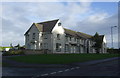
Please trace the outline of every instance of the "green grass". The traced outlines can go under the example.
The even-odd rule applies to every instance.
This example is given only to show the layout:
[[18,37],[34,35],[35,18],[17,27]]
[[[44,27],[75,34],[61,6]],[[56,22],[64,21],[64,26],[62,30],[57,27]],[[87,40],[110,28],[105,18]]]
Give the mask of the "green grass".
[[12,48],[10,47],[4,47],[0,46],[0,51],[4,50],[6,48]]
[[42,55],[33,55],[21,56],[9,57],[9,59],[14,60],[20,62],[30,63],[37,64],[66,64],[78,62],[83,62],[93,60],[103,59],[107,58],[116,57],[120,56],[120,55],[116,54],[46,54],[48,55],[42,54],[44,55],[40,54]]

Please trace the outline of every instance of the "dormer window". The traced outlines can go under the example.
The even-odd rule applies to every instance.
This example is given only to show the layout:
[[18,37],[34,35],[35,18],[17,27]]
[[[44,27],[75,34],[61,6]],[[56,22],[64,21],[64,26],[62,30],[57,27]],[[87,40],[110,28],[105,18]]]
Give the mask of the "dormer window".
[[58,26],[61,26],[61,23],[59,21]]

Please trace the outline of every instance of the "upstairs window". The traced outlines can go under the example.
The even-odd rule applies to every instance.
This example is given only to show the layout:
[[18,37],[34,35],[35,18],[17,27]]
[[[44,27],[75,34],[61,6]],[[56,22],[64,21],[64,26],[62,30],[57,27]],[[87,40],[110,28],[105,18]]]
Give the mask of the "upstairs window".
[[43,43],[40,43],[41,49],[43,45],[41,44]]
[[45,33],[44,35],[44,39],[47,39],[47,35]]
[[74,38],[74,41],[76,41],[76,38]]
[[79,44],[79,39],[77,37],[77,41]]
[[61,51],[61,44],[60,43],[56,43],[56,51],[59,52]]
[[71,37],[69,37],[70,39],[71,42]]
[[57,39],[60,40],[60,34],[57,34]]
[[26,38],[29,42],[29,35],[26,35]]
[[41,34],[41,37],[43,37],[43,34]]
[[59,21],[58,26],[61,26],[61,23]]
[[35,34],[34,32],[32,38],[35,39]]
[[68,41],[68,37],[66,35],[65,39],[66,37],[66,41]]

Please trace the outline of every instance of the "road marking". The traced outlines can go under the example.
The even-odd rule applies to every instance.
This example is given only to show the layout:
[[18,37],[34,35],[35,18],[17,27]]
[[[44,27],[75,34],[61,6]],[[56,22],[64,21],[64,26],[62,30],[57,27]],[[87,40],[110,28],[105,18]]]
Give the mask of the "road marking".
[[35,76],[38,77],[40,77],[40,75]]
[[47,76],[49,74],[43,74],[40,76]]
[[81,67],[76,67],[76,69],[79,69]]
[[[76,69],[79,69],[81,67],[76,67],[74,68],[66,69],[63,71],[68,71]],[[62,71],[57,71],[59,72],[53,72],[49,74],[54,74],[64,72]],[[41,76],[45,76],[49,75],[47,72],[46,74],[42,74]],[[40,75],[36,76],[39,77],[39,76]]]
[[69,71],[69,69],[64,70],[67,71]]
[[51,72],[53,73],[49,73],[52,74],[56,74],[56,72]]
[[60,73],[64,71],[58,71]]
[[76,68],[71,68],[71,70],[75,69]]

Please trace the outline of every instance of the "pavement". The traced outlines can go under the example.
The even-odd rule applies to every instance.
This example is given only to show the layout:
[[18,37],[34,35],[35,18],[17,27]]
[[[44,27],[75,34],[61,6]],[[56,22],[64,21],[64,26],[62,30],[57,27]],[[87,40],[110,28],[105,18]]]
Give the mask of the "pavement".
[[[19,68],[20,65],[19,64],[14,67],[3,67],[2,69],[3,73],[2,71],[3,78],[5,76],[31,76],[31,78],[35,78],[43,76],[112,76],[117,77],[115,76],[120,76],[119,66],[120,64],[119,65],[120,61],[120,57],[113,57],[115,58],[111,58],[100,60],[91,61],[80,63],[75,63],[67,65],[61,65],[63,64],[59,65],[61,64],[57,65],[59,64],[54,65],[56,64],[50,64],[52,65],[45,64],[45,66],[40,64],[32,65],[34,66],[30,65],[29,64],[28,68],[26,64],[21,64],[21,68],[20,66]],[[13,64],[17,62],[14,62],[16,61],[12,62]],[[24,67],[22,67],[22,65],[24,65]],[[3,61],[5,61],[4,58]]]

